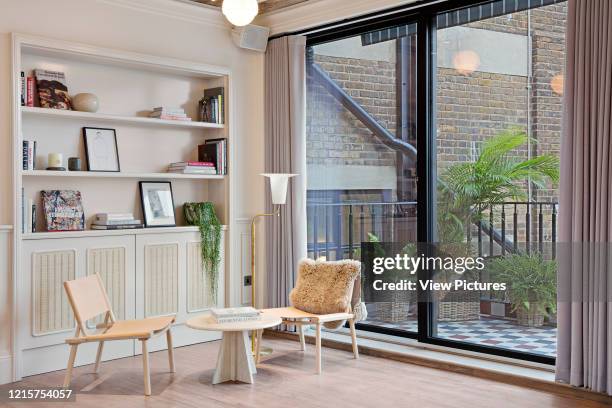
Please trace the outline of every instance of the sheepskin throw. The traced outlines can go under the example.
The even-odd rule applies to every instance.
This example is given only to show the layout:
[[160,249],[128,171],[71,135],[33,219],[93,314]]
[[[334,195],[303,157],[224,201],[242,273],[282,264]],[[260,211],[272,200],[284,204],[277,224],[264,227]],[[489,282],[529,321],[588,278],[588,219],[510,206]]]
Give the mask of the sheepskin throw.
[[[344,313],[350,309],[354,283],[360,272],[361,266],[360,262],[352,260],[346,260],[330,262],[305,259],[299,263],[297,282],[290,294],[291,305],[296,308],[310,313],[321,314]],[[324,325],[328,328],[339,328],[344,322],[331,322]]]

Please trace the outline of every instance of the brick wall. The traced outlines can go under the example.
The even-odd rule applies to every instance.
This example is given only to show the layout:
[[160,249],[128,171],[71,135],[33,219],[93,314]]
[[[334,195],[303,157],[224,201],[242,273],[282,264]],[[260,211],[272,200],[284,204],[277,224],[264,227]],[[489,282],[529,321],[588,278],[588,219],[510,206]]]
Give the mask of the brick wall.
[[[307,164],[343,165],[394,166],[396,153],[384,145],[359,121],[348,111],[341,106],[321,85],[309,80],[307,86]],[[315,61],[352,97],[385,128],[394,134],[396,126],[395,67],[394,62],[374,61],[359,59],[333,57],[315,54]]]

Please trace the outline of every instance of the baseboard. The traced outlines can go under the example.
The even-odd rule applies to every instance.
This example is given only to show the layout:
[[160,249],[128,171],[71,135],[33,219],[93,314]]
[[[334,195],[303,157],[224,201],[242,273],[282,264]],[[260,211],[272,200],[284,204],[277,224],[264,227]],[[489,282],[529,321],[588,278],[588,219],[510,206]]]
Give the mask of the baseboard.
[[12,367],[12,356],[0,356],[0,385],[9,383],[13,382]]
[[[484,368],[477,368],[453,362],[447,362],[385,350],[368,346],[359,345],[360,354],[403,362],[472,376],[534,389],[581,400],[582,399],[610,404],[610,397],[604,394],[595,392],[561,383],[507,373],[501,373]],[[344,342],[330,339],[322,338],[322,346],[347,351],[352,351],[350,342]],[[297,333],[266,329],[265,336],[287,339],[299,342]],[[313,336],[306,335],[306,342],[313,345],[315,341]]]

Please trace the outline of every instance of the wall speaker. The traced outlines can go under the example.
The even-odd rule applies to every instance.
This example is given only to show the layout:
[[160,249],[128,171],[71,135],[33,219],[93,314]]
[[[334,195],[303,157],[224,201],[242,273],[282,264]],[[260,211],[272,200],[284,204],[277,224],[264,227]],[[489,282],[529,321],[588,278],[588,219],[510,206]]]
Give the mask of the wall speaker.
[[237,27],[232,30],[233,41],[238,47],[255,51],[262,52],[266,51],[270,29],[266,27],[254,25],[248,25],[243,27]]

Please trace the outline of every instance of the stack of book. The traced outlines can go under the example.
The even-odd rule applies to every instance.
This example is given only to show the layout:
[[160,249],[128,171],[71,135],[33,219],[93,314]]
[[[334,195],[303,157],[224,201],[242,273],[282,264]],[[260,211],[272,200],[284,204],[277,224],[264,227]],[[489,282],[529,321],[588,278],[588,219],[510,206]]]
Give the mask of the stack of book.
[[134,218],[133,214],[129,213],[100,213],[96,214],[93,222],[91,228],[95,230],[109,230],[132,229],[144,228],[144,226],[140,220]]
[[210,162],[194,161],[188,161],[186,162],[176,162],[171,164],[168,168],[168,172],[186,174],[216,175],[217,171],[214,163]]
[[166,120],[191,121],[191,118],[187,117],[185,110],[181,108],[161,106],[162,107],[157,107],[153,108],[153,112],[150,115],[151,118]]
[[202,117],[200,119],[201,121],[206,122],[220,124],[224,124],[225,109],[224,104],[224,88],[221,87],[204,90],[204,95],[201,102],[205,105],[205,109],[201,113]]
[[20,75],[20,89],[21,99],[20,97],[21,106],[25,106],[32,107],[34,106],[34,76],[26,76],[26,73],[23,71],[21,71]]
[[36,141],[31,141],[23,140],[22,151],[22,166],[23,170],[35,170],[36,164]]
[[218,139],[210,139],[205,141],[205,144],[198,146],[198,160],[204,162],[211,162],[215,165],[218,175],[227,175],[227,140],[223,138]]
[[215,308],[211,309],[211,314],[214,320],[218,323],[227,323],[260,320],[261,316],[260,312],[252,307],[236,307],[234,308],[225,308],[221,309]]

